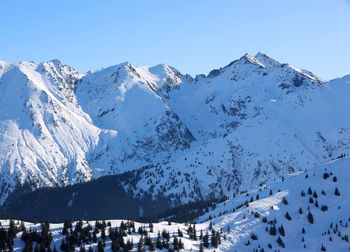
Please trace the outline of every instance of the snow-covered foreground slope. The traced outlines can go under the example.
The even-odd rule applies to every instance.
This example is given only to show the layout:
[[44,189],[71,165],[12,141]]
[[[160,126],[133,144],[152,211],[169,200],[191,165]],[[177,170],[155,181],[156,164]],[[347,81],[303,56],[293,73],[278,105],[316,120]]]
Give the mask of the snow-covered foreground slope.
[[326,82],[309,72],[287,64],[282,64],[259,52],[255,57],[246,55],[222,68],[211,71],[207,76],[199,75],[194,78],[180,73],[168,65],[159,65],[154,67],[132,66],[129,62],[81,75],[56,60],[39,64],[28,62],[14,63],[0,62],[0,202],[2,203],[18,184],[29,184],[31,188],[60,186],[89,180],[105,175],[122,173],[126,171],[135,170],[129,182],[123,185],[126,190],[141,198],[145,192],[152,194],[155,199],[160,193],[174,200],[174,204],[210,197],[219,197],[225,194],[229,196],[238,191],[253,188],[258,184],[277,179],[281,176],[325,163],[342,154],[349,154],[350,142],[350,118],[343,116],[350,113],[350,101],[347,96],[350,92],[349,77]]
[[[162,234],[164,230],[170,234],[169,247],[173,248],[174,237],[181,240],[185,251],[198,251],[202,243],[204,250],[229,251],[271,251],[320,251],[323,246],[328,251],[347,251],[350,245],[348,238],[350,226],[350,188],[348,184],[350,177],[350,158],[344,158],[300,173],[287,176],[281,181],[264,185],[253,191],[243,192],[224,202],[216,205],[215,209],[208,209],[208,213],[198,218],[196,226],[196,240],[188,234],[189,225],[182,223],[171,223],[171,225],[166,221],[153,224],[153,233],[148,224],[134,222],[135,228],[130,228],[123,240],[126,244],[128,239],[133,241],[133,251],[137,250],[141,236],[138,232],[140,227],[148,231],[148,235],[152,240],[155,247],[159,231],[162,246],[167,243]],[[65,235],[62,235],[63,224],[51,224],[52,240],[51,247],[59,248]],[[96,239],[82,243],[85,248],[96,248],[99,241],[103,241],[101,229],[97,234]],[[20,232],[15,240],[14,245],[15,250],[19,250],[24,247],[24,243],[20,238],[22,233]],[[109,237],[109,226],[105,231],[106,236],[105,251],[111,251],[111,241]],[[40,224],[24,223],[27,229],[41,229]],[[121,220],[111,220],[112,231],[117,226],[120,232]],[[213,230],[219,242],[218,247],[214,247],[212,241]],[[208,231],[209,244],[207,248],[201,234],[205,236]],[[1,221],[4,228],[8,228],[8,220]],[[95,228],[95,221],[90,221],[92,232]],[[148,250],[149,246],[142,243],[142,248]],[[76,222],[72,224],[74,232]],[[308,214],[312,214],[312,221]],[[85,221],[83,227],[88,226]],[[144,242],[147,235],[143,235]],[[338,189],[339,194],[335,193]],[[79,232],[75,234],[79,236]]]
[[[269,243],[273,249],[284,251],[320,251],[323,244],[327,251],[347,251],[350,247],[348,236],[350,232],[350,191],[349,182],[350,158],[344,158],[304,172],[287,176],[281,181],[259,187],[259,189],[241,194],[221,204],[217,205],[216,209],[199,218],[199,222],[212,218],[214,230],[222,228],[226,232],[229,226],[231,231],[227,236],[227,240],[222,243],[223,250],[251,251],[259,246],[270,252]],[[277,240],[279,236],[284,245],[278,245]],[[309,212],[312,216],[313,223],[310,223]],[[252,239],[252,234],[256,234],[257,240]],[[278,229],[283,225],[284,233]],[[287,212],[291,219],[286,218]],[[277,234],[274,234],[274,226]]]

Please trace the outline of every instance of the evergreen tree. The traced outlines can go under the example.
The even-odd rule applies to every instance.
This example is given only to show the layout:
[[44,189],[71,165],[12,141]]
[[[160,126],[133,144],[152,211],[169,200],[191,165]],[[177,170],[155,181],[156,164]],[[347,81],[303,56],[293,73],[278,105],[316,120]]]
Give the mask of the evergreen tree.
[[211,239],[211,243],[214,248],[217,248],[218,247],[218,243],[215,230],[213,230],[212,233]]
[[97,245],[98,252],[103,252],[104,250],[103,244],[102,241],[99,241]]
[[336,186],[334,194],[337,196],[340,196],[340,193],[337,187]]
[[307,218],[308,216],[308,220],[312,225],[314,223],[313,214],[312,216],[311,212],[309,212]]
[[149,249],[151,251],[155,251],[155,247],[153,241],[152,243],[152,239],[150,242]]
[[183,237],[183,235],[182,231],[178,228],[178,233],[179,237]]
[[272,226],[271,226],[269,231],[270,235],[275,236],[277,233],[275,225],[274,225]]
[[140,237],[138,244],[137,250],[138,252],[142,252],[143,250],[143,245],[142,247],[143,241],[142,237]]
[[196,227],[194,223],[193,227],[192,234],[194,240],[196,241],[197,239],[196,231]]
[[179,239],[178,244],[178,249],[180,250],[184,248],[184,243],[183,245],[182,239]]
[[159,238],[159,236],[156,241],[156,248],[160,250],[163,248],[162,244]]
[[312,195],[312,191],[310,186],[308,189],[308,194],[311,195]]
[[199,248],[199,251],[202,252],[204,251],[203,244],[201,241]]
[[288,202],[285,196],[284,196],[282,200],[283,204],[288,205]]
[[179,249],[178,246],[178,240],[175,236],[173,242],[174,251],[177,251]]
[[203,246],[207,248],[209,247],[209,239],[208,230],[205,235],[203,237]]
[[278,230],[281,235],[284,236],[285,236],[285,231],[283,225],[283,223]]

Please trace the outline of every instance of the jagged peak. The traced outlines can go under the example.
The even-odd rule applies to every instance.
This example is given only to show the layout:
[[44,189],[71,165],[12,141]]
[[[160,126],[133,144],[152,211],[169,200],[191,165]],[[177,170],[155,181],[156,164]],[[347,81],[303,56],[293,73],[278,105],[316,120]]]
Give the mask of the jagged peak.
[[52,59],[54,60],[47,61],[52,63],[56,66],[62,66],[62,65],[61,61],[57,59]]
[[233,61],[223,68],[227,68],[233,66],[244,64],[250,64],[258,66],[264,68],[265,66],[264,64],[259,61],[259,60],[252,56],[247,53],[246,54],[237,60]]
[[179,78],[182,78],[180,77],[184,76],[181,72],[174,67],[170,66],[166,64],[159,64],[152,67],[149,67],[148,69],[151,73],[158,74],[160,73],[161,74],[163,73],[169,76],[169,75],[173,75]]
[[242,57],[241,57],[239,61],[246,61],[244,62],[249,63],[260,66],[261,67],[265,67],[265,65],[261,63],[258,59],[253,56],[252,56],[247,53]]
[[225,70],[232,67],[249,64],[257,66],[263,68],[265,68],[265,65],[259,61],[259,60],[252,56],[247,53],[245,55],[238,59],[231,62],[226,66],[219,69],[214,69],[208,73],[207,77],[211,78],[216,76],[218,75]]
[[127,69],[131,67],[132,67],[131,63],[127,61],[124,62],[110,66],[104,67],[99,68],[101,69],[97,69],[91,70],[86,73],[87,75],[92,74],[100,73],[113,72],[119,71],[122,68]]
[[266,54],[260,51],[256,54],[255,58],[260,62],[266,67],[277,67],[281,65],[281,63],[276,60],[272,58]]

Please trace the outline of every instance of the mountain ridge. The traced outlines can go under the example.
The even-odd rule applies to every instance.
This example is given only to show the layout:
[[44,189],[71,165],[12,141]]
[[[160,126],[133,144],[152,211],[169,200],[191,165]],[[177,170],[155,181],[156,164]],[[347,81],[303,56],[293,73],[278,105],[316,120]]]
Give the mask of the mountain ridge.
[[[212,71],[207,75],[198,75],[194,78],[181,73],[173,67],[163,64],[152,67],[132,66],[129,62],[82,74],[56,60],[36,64],[31,62],[13,63],[0,62],[0,145],[0,171],[3,177],[1,193],[1,203],[12,192],[18,183],[28,182],[33,189],[48,186],[63,186],[90,180],[101,176],[117,174],[147,166],[141,177],[129,184],[124,184],[124,189],[142,197],[143,191],[149,191],[155,197],[162,193],[184,203],[190,200],[199,200],[209,196],[216,197],[221,194],[230,195],[238,190],[251,187],[261,182],[275,179],[284,174],[300,170],[309,165],[314,166],[350,151],[349,121],[341,118],[339,110],[350,111],[350,105],[346,98],[348,90],[346,77],[326,82],[309,72],[287,64],[282,64],[260,52],[254,57],[247,54],[224,67]],[[254,140],[262,138],[258,145]]]

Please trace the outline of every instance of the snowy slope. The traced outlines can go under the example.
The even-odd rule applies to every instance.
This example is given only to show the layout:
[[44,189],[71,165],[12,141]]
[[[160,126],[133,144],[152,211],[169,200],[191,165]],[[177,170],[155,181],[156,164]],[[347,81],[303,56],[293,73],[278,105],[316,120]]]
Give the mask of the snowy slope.
[[35,187],[64,185],[91,179],[91,170],[86,163],[86,153],[97,145],[100,129],[94,126],[91,122],[90,116],[83,112],[76,100],[74,93],[74,83],[82,76],[67,66],[62,66],[60,62],[56,60],[39,64],[28,62],[23,62],[16,64],[0,63],[0,92],[1,96],[0,103],[0,174],[1,194],[0,198],[1,202],[17,184],[26,182]]
[[[110,67],[94,73],[89,73],[81,79],[77,85],[76,94],[80,105],[92,118],[94,124],[103,129],[107,129],[109,133],[103,135],[99,144],[89,158],[89,165],[100,168],[100,174],[114,174],[148,165],[153,162],[160,162],[169,158],[177,150],[186,150],[195,139],[187,128],[179,119],[163,99],[154,92],[152,84],[145,80],[152,78],[151,73],[144,72],[143,78],[129,62],[119,65]],[[109,132],[115,132],[111,138]]]
[[279,178],[281,175],[291,173],[321,164],[344,153],[349,154],[350,136],[349,131],[350,119],[344,116],[350,109],[350,103],[347,96],[350,92],[350,86],[347,77],[326,83],[309,73],[287,64],[281,64],[260,53],[257,58],[247,55],[221,69],[213,71],[206,77],[198,77],[194,80],[180,84],[169,92],[169,98],[164,98],[190,130],[197,140],[193,148],[177,158],[164,165],[145,170],[142,175],[135,192],[150,191],[157,195],[161,193],[168,195],[177,193],[182,201],[204,198],[208,195],[219,197],[223,194],[230,195],[239,189],[249,189],[261,183]]
[[[200,233],[209,233],[209,248],[204,247],[204,251],[256,251],[272,251],[276,250],[285,251],[320,251],[323,245],[327,251],[346,251],[350,247],[348,242],[350,215],[350,189],[348,185],[349,178],[350,158],[343,158],[312,169],[284,177],[283,181],[261,185],[258,189],[247,192],[243,192],[211,209],[204,215],[198,218],[196,226],[197,239],[190,238],[187,232],[189,225],[182,223],[174,223],[162,222],[153,224],[153,232],[149,232],[150,228],[148,223],[135,223],[135,232],[130,232],[123,238],[125,242],[130,239],[134,242],[133,251],[136,251],[141,236],[137,231],[139,227],[144,227],[155,244],[158,234],[165,230],[170,233],[170,248],[173,247],[173,237],[180,238],[184,245],[184,251],[198,251],[201,243]],[[51,229],[53,236],[51,247],[59,248],[64,235],[61,235],[63,224],[51,224]],[[220,243],[217,249],[213,247],[210,241],[212,232],[211,225],[213,230],[220,233]],[[97,242],[101,240],[101,231],[97,235],[97,241],[82,244],[87,250],[90,246],[96,248]],[[24,242],[16,238],[13,247],[17,249],[23,248]],[[25,223],[27,228],[40,230],[40,224]],[[122,220],[111,220],[111,224],[113,228],[120,225]],[[110,251],[111,242],[107,237],[105,251]],[[313,223],[309,222],[308,212],[312,213]],[[7,220],[1,222],[5,229],[8,224]],[[335,195],[336,187],[341,194]],[[178,229],[183,233],[183,237],[179,236]],[[95,222],[90,222],[93,231]],[[141,244],[147,251],[149,246]],[[280,246],[277,241],[279,236],[281,240]],[[286,218],[287,212],[291,218]],[[272,232],[275,226],[276,233]],[[109,235],[107,227],[106,235]],[[165,241],[164,237],[159,240]],[[20,232],[17,237],[21,236]]]
[[[216,209],[199,218],[199,222],[206,220],[211,216],[214,228],[226,230],[230,226],[231,231],[223,245],[223,249],[233,251],[232,247],[238,251],[252,250],[259,246],[268,251],[268,244],[272,245],[273,249],[279,249],[283,251],[297,251],[304,250],[305,244],[305,251],[320,251],[322,243],[328,251],[347,251],[350,243],[343,238],[349,234],[349,196],[350,191],[348,186],[350,162],[349,158],[344,158],[301,173],[288,176],[283,181],[261,186],[260,189],[240,194],[233,198],[216,206]],[[277,235],[270,234],[270,228],[275,224],[268,223],[276,220]],[[278,235],[284,241],[285,250],[277,244]],[[309,211],[312,215],[315,223],[310,223],[308,216]],[[281,234],[278,229],[283,224],[285,235]],[[250,239],[253,232],[258,236],[257,240]],[[337,187],[341,195],[334,195]],[[292,220],[285,218],[287,211]],[[247,208],[244,202],[249,202]],[[311,195],[307,192],[311,189]],[[249,239],[251,245],[247,245]],[[304,227],[305,233],[301,232]],[[259,200],[256,199],[259,194]]]
[[142,66],[134,67],[129,62],[81,75],[56,60],[39,64],[29,62],[13,63],[0,62],[0,141],[1,203],[18,183],[29,183],[32,188],[47,186],[58,186],[89,180],[104,175],[120,173],[143,168],[129,183],[124,184],[125,189],[141,197],[146,190],[156,197],[160,194],[171,197],[175,204],[209,197],[219,197],[225,194],[229,196],[238,191],[253,188],[261,183],[278,179],[283,175],[319,165],[343,154],[349,154],[350,142],[350,119],[343,115],[350,112],[349,91],[349,77],[326,82],[309,72],[287,64],[282,64],[260,52],[254,57],[248,54],[224,67],[210,72],[207,76],[199,75],[194,78],[166,65],[151,67]]

